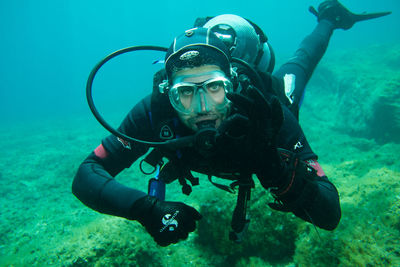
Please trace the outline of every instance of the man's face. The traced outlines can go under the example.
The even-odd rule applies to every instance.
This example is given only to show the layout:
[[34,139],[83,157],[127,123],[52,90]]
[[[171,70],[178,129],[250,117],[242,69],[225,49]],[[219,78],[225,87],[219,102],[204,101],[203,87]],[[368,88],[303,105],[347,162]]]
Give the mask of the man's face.
[[205,65],[203,66],[184,69],[176,72],[172,77],[173,84],[172,85],[173,94],[169,94],[171,102],[177,111],[180,119],[185,125],[194,131],[199,130],[199,124],[206,122],[211,124],[218,128],[227,115],[229,110],[230,103],[226,96],[226,90],[232,90],[232,85],[218,66],[214,65]]

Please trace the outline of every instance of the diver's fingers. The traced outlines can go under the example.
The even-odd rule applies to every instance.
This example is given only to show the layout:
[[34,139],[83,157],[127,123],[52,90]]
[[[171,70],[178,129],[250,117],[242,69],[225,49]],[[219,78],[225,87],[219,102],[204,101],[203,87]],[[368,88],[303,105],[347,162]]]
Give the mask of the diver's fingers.
[[248,117],[244,116],[241,114],[237,113],[231,116],[230,116],[224,120],[221,124],[218,129],[218,132],[222,135],[226,135],[230,137],[237,138],[243,137],[245,129],[248,127],[250,121]]
[[254,101],[248,97],[245,96],[237,93],[227,93],[227,98],[238,108],[248,112],[254,105]]
[[387,12],[370,13],[368,14],[355,14],[355,22],[357,22],[367,20],[373,19],[388,15],[392,13],[393,12],[389,11]]
[[271,116],[271,106],[269,102],[266,98],[258,89],[254,87],[250,87],[248,90],[248,93],[251,98],[252,99],[253,99],[255,103],[255,107],[257,110],[259,114],[256,115],[260,116],[262,115],[265,118],[270,118]]
[[235,113],[237,114],[232,115],[227,118],[222,122],[220,128],[219,126],[219,131],[224,132],[228,131],[233,125],[240,125],[245,126],[243,125],[249,124],[249,118],[241,114]]
[[312,6],[310,6],[308,10],[310,11],[308,12],[310,12],[318,18],[319,15],[316,9]]

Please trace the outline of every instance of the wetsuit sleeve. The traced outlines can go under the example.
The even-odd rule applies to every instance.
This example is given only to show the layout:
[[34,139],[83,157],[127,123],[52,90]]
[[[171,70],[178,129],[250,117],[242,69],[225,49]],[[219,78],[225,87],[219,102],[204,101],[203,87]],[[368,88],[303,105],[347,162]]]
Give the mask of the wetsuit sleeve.
[[284,211],[290,211],[302,219],[313,223],[319,227],[328,230],[334,229],[340,221],[341,213],[339,198],[337,189],[328,179],[317,160],[317,155],[313,153],[298,122],[288,110],[284,107],[285,120],[281,130],[279,144],[281,157],[285,165],[285,170],[278,189],[270,190],[275,195],[277,202],[270,205],[273,208]]
[[304,89],[318,63],[324,54],[328,46],[334,28],[332,23],[327,20],[321,20],[311,34],[305,37],[293,56],[275,72],[272,74],[279,79],[284,79],[286,74],[293,74],[295,78],[294,83],[295,84],[293,93],[291,94],[294,105],[299,106],[303,95]]
[[290,110],[286,106],[282,105],[282,109],[284,116],[284,120],[278,135],[278,147],[287,150],[294,152],[300,159],[304,161],[308,159],[317,159],[317,156],[312,150],[299,123]]
[[[136,201],[147,194],[141,191],[122,185],[113,178],[124,169],[130,167],[131,164],[147,152],[148,147],[142,144],[136,143],[132,144],[113,136],[109,136],[103,140],[102,144],[83,161],[79,168],[72,185],[72,190],[74,195],[87,206],[99,212],[131,219],[135,216],[131,208]],[[151,121],[148,115],[148,101],[143,101],[136,105],[124,120],[120,127],[120,131],[130,136],[134,136],[140,138],[145,138],[151,131]]]
[[332,230],[336,228],[341,218],[341,212],[339,198],[337,189],[328,179],[325,175],[319,177],[318,170],[313,167],[320,164],[316,161],[313,161],[314,166],[307,162],[302,161],[294,155],[290,155],[287,151],[281,153],[286,154],[283,158],[285,158],[287,163],[285,173],[286,178],[284,184],[277,189],[270,190],[275,195],[276,203],[270,203],[270,206],[276,210],[293,212],[296,216],[317,226],[323,229]]
[[146,195],[146,193],[125,186],[116,181],[112,175],[106,170],[105,165],[102,159],[97,157],[93,152],[88,156],[80,166],[73,182],[72,189],[73,193],[79,200],[92,209],[102,213],[131,219],[134,217],[131,208],[136,200]]

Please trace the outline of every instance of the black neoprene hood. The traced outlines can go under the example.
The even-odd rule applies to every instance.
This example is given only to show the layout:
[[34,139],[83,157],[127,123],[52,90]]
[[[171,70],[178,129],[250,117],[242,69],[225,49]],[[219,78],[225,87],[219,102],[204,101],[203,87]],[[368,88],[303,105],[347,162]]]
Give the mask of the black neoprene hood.
[[170,82],[172,74],[178,70],[185,68],[196,67],[204,65],[218,65],[224,73],[230,78],[230,66],[231,59],[229,51],[225,44],[212,32],[208,29],[204,28],[195,28],[185,31],[185,33],[175,38],[168,50],[165,59],[165,68]]

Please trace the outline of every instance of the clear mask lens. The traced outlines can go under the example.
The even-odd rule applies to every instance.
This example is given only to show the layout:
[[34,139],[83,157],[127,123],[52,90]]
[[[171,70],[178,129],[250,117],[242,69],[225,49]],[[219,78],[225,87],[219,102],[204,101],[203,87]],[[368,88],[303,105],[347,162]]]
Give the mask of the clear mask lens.
[[205,112],[216,111],[223,111],[229,103],[229,101],[226,97],[226,93],[231,92],[233,87],[231,82],[225,77],[220,75],[217,77],[212,78],[200,83],[181,82],[175,83],[169,91],[169,95],[171,103],[176,110],[184,114],[188,114]]

